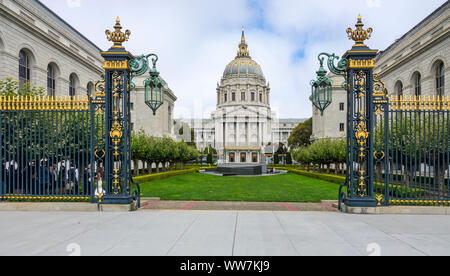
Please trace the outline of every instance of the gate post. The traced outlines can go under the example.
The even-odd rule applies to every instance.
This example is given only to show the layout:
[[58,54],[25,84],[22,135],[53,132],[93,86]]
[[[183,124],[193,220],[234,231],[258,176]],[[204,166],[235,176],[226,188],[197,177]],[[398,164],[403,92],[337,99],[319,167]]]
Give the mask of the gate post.
[[344,201],[345,205],[351,207],[375,207],[377,202],[374,196],[374,149],[373,145],[374,137],[374,116],[373,105],[374,75],[373,71],[378,50],[373,50],[364,44],[365,40],[370,39],[373,30],[371,27],[364,31],[361,16],[358,16],[358,20],[355,30],[347,29],[347,33],[350,39],[355,41],[355,45],[350,50],[345,53],[344,58],[348,59],[349,63],[347,74],[348,114],[347,115],[347,183],[348,191],[347,196]]
[[129,61],[134,57],[125,48],[122,43],[128,40],[131,33],[128,29],[123,33],[119,18],[117,18],[113,32],[106,30],[107,39],[115,44],[108,51],[100,53],[104,57],[105,80],[105,98],[106,102],[105,113],[105,124],[106,128],[105,135],[105,163],[103,176],[105,185],[105,193],[100,200],[103,204],[128,204],[132,203],[133,199],[130,193],[130,173],[131,169],[130,144],[131,129],[130,112],[130,76]]

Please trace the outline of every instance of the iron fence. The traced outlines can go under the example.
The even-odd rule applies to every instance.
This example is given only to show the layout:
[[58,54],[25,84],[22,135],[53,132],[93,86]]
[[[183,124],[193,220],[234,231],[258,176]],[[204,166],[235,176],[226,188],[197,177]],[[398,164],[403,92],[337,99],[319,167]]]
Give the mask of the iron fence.
[[450,205],[450,97],[428,96],[413,96],[403,97],[391,96],[385,105],[375,102],[374,139],[374,195],[379,205],[414,205],[425,206]]
[[92,132],[96,130],[90,110],[90,102],[88,97],[69,98],[65,97],[0,97],[0,141],[1,145],[0,154],[0,200],[61,201],[91,201],[94,187],[91,145],[93,141]]

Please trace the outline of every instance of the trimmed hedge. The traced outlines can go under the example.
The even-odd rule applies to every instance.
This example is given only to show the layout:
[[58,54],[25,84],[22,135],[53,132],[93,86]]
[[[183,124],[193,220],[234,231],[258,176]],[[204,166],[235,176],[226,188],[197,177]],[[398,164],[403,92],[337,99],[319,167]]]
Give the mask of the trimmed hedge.
[[[307,177],[312,178],[318,179],[340,185],[345,183],[346,177],[337,176],[333,175],[322,174],[309,172],[293,169],[280,167],[276,167],[277,170],[284,170],[290,173],[296,174]],[[401,185],[389,184],[389,192],[392,196],[396,196],[400,194],[404,194],[403,188]],[[421,189],[417,189],[410,188],[410,193],[414,193],[427,194],[426,190]],[[385,189],[385,185],[381,183],[375,183],[376,189],[380,191]]]
[[346,177],[337,176],[333,175],[322,174],[309,172],[299,170],[290,168],[289,167],[283,168],[285,167],[276,167],[277,170],[284,170],[289,172],[295,174],[311,178],[313,178],[321,180],[340,185],[345,183],[346,179]]
[[197,169],[190,169],[186,170],[183,170],[166,172],[162,173],[148,175],[144,176],[136,177],[133,178],[134,181],[140,184],[142,184],[150,182],[169,178],[181,175],[183,175],[197,172],[199,170]]
[[204,167],[202,168],[198,167],[194,167],[196,168],[192,168],[184,170],[178,170],[161,173],[142,176],[133,178],[134,181],[140,184],[144,184],[149,182],[161,180],[177,176],[194,173],[198,172],[201,170],[211,169],[215,167]]

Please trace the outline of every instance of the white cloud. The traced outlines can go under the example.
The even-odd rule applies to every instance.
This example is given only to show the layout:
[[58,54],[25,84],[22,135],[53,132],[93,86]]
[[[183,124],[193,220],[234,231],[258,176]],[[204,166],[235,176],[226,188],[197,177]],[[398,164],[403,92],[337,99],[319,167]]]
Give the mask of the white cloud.
[[[292,117],[299,118],[311,116],[310,91],[309,83],[318,68],[317,55],[321,52],[333,52],[340,55],[353,45],[346,37],[345,28],[354,26],[358,12],[362,15],[367,27],[373,27],[375,31],[369,43],[371,47],[383,50],[446,1],[442,0],[398,0],[392,1],[380,0],[329,0],[325,1],[307,0],[231,0],[225,1],[203,0],[169,0],[165,1],[147,0],[108,0],[84,1],[80,8],[70,10],[64,1],[50,0],[41,0],[47,5],[100,47],[104,49],[109,48],[110,43],[105,40],[104,29],[111,29],[117,15],[120,15],[124,27],[132,30],[131,40],[126,44],[127,49],[136,54],[155,52],[160,56],[158,68],[178,98],[174,115],[186,117],[189,109],[194,117],[198,116],[209,117],[209,113],[216,107],[216,85],[223,73],[224,68],[235,56],[240,37],[240,31],[242,24],[247,26],[246,34],[252,56],[261,66],[272,88],[271,100],[274,109],[278,109],[281,117]],[[201,106],[202,112],[194,112],[194,106]],[[304,58],[300,54],[296,59],[296,54],[304,52]]]

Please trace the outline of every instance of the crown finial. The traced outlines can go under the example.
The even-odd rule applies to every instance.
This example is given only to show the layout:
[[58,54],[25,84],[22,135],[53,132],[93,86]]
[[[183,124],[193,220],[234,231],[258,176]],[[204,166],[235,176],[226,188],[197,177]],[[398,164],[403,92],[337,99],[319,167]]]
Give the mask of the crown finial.
[[358,16],[356,26],[355,24],[356,29],[354,30],[350,28],[347,29],[347,33],[350,40],[354,40],[355,41],[355,45],[353,46],[367,46],[365,45],[364,45],[364,41],[370,39],[373,32],[373,28],[369,28],[366,30],[363,29],[364,25],[361,15],[359,14]]
[[116,23],[113,27],[114,27],[115,31],[111,32],[110,30],[106,30],[105,33],[107,35],[107,39],[108,41],[112,41],[114,44],[112,48],[114,48],[125,49],[122,45],[123,42],[128,41],[129,38],[131,34],[131,31],[127,30],[124,32],[121,31],[122,27],[120,23],[120,18],[118,17],[117,16]]

